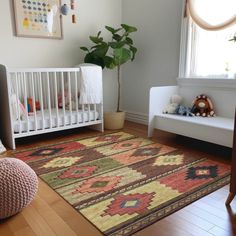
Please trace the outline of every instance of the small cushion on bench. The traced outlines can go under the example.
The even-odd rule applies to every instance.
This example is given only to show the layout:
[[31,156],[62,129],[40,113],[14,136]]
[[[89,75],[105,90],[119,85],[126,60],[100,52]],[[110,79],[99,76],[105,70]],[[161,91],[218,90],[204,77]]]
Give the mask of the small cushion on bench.
[[167,119],[172,119],[180,121],[188,122],[190,123],[202,125],[204,126],[217,128],[233,131],[234,127],[234,122],[233,118],[217,117],[218,116],[214,117],[191,117],[178,115],[170,114],[160,114],[156,115],[157,118],[160,117]]

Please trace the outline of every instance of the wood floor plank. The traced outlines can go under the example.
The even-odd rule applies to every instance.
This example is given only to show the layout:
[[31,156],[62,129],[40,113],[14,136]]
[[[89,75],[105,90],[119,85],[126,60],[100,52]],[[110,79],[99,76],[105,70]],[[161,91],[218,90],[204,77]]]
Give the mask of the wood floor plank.
[[20,214],[18,214],[10,218],[9,219],[7,222],[7,223],[13,232],[14,231],[18,231],[22,229],[22,228],[26,228],[30,226],[28,224],[27,222],[21,212]]
[[[212,206],[213,207],[218,208],[216,209],[222,210],[226,212],[227,212],[227,208],[225,204],[226,196],[229,195],[225,193],[225,194],[221,196],[223,197],[220,199],[216,199],[214,196],[216,195],[211,195],[207,196],[203,199],[201,201]],[[231,202],[231,207],[234,207],[236,210],[236,199]]]
[[142,230],[135,234],[133,235],[136,236],[148,236],[153,235],[164,236],[168,236],[172,235],[177,236],[193,236],[193,234],[188,232],[184,229],[179,228],[177,225],[173,224],[172,224],[170,228],[169,222],[166,217],[164,219],[156,223],[151,227],[148,227]]
[[56,235],[61,236],[68,235],[72,236],[76,236],[76,234],[67,224],[49,205],[41,198],[38,195],[37,197],[33,203],[33,205],[38,212],[41,216],[42,218],[47,219],[47,223],[53,230],[56,234]]
[[38,236],[46,236],[44,235],[51,236],[56,236],[56,233],[51,229],[47,223],[47,219],[42,217],[41,216],[37,210],[33,207],[33,205],[32,203],[30,208],[26,208],[22,213],[25,218],[35,234]]
[[25,227],[15,231],[14,229],[14,235],[17,236],[37,236],[33,231],[31,228],[32,227],[27,226],[29,227]]
[[207,212],[208,212],[213,215],[217,216],[224,220],[229,218],[229,215],[226,208],[224,209],[220,209],[216,207],[218,206],[213,206],[211,203],[211,202],[203,200],[204,199],[199,199],[199,200],[193,203],[196,206],[206,211]]
[[221,228],[217,226],[213,227],[210,231],[209,229],[209,233],[210,233],[216,236],[230,236],[234,235],[233,232],[229,232],[224,230]]
[[228,232],[231,232],[231,225],[229,221],[226,221],[219,217],[211,214],[196,206],[191,204],[183,209],[207,221],[208,222],[213,223],[211,224],[216,225],[224,230]]
[[0,235],[3,236],[14,236],[14,231],[12,231],[7,222],[8,221],[1,221],[0,224]]
[[191,224],[195,225],[200,228],[206,231],[207,231],[214,227],[214,224],[210,223],[211,222],[206,221],[200,217],[197,216],[192,213],[194,212],[190,212],[183,210],[179,211],[178,210],[175,214],[179,216],[181,218],[185,220]]
[[212,234],[202,229],[194,224],[190,223],[190,222],[185,220],[185,219],[180,218],[177,214],[174,213],[166,218],[169,222],[169,226],[173,224],[175,224],[179,227],[184,230],[191,235],[191,234],[195,236],[212,236]]

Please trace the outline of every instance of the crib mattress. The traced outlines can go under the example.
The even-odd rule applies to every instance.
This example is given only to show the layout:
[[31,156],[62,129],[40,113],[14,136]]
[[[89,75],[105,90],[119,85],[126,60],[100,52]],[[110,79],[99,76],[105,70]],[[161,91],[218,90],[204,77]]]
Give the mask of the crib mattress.
[[41,111],[37,111],[37,115],[36,122],[35,121],[35,117],[34,115],[28,116],[28,121],[27,119],[19,121],[14,121],[13,125],[14,131],[15,133],[31,131],[38,130],[46,129],[50,128],[50,122],[52,128],[66,126],[84,122],[94,121],[98,119],[100,114],[96,111],[91,110],[82,112],[80,109],[77,114],[76,110],[71,112],[67,110],[65,110],[65,116],[62,109],[58,109],[58,119],[57,117],[57,113],[56,109],[52,109],[51,112],[51,123],[50,121],[50,117],[49,110],[44,110],[44,120]]

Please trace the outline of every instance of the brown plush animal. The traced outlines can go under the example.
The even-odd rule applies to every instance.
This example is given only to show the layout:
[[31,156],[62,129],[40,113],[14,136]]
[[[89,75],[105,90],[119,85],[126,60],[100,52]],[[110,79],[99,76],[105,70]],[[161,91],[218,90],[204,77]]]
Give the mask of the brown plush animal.
[[195,116],[210,117],[214,117],[215,115],[214,108],[213,110],[213,105],[209,97],[203,94],[197,96],[193,102],[193,106],[192,107],[191,112],[195,114]]

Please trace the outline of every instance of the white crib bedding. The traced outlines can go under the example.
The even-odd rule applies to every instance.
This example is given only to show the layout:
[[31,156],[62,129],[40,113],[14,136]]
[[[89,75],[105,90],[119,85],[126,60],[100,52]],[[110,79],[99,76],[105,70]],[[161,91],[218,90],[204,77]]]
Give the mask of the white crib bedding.
[[63,110],[64,109],[58,109],[58,119],[57,116],[57,110],[55,109],[51,109],[51,122],[50,121],[50,115],[49,110],[44,110],[44,120],[42,115],[42,111],[37,111],[37,120],[35,123],[35,118],[34,114],[28,116],[28,121],[27,118],[24,119],[19,122],[19,120],[14,121],[13,126],[14,131],[15,133],[24,132],[35,130],[39,130],[46,129],[50,128],[61,127],[65,124],[66,126],[84,122],[95,121],[99,118],[99,114],[98,112],[93,110],[87,111],[87,110],[83,112],[82,110],[74,111],[70,112],[69,110],[65,110],[65,116]]

